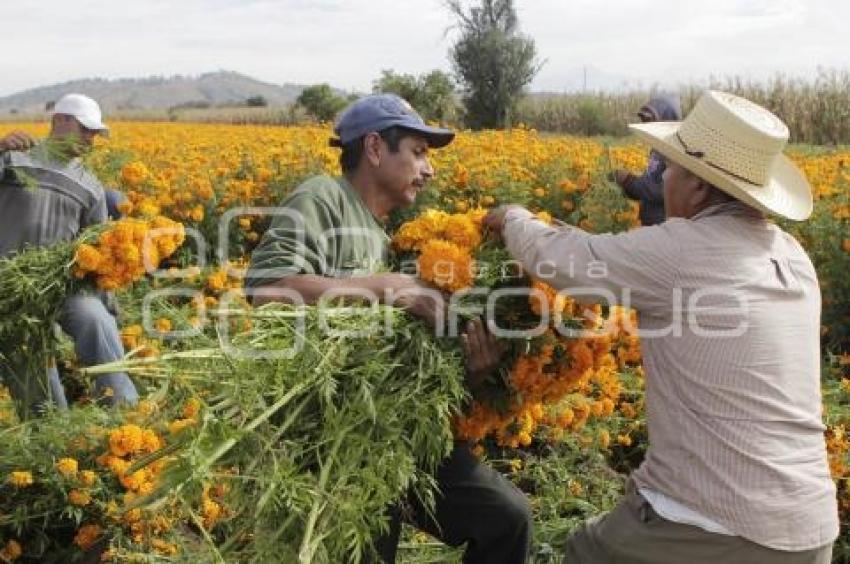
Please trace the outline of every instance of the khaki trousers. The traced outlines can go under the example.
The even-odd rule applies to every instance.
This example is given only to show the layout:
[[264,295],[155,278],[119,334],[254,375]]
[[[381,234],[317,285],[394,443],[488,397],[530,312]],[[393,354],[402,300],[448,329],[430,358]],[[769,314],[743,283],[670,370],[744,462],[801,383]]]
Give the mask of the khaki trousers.
[[797,552],[778,551],[754,543],[740,537],[711,533],[698,527],[672,522],[660,517],[629,481],[625,498],[609,513],[590,520],[568,538],[563,564],[831,564],[832,544],[812,550]]

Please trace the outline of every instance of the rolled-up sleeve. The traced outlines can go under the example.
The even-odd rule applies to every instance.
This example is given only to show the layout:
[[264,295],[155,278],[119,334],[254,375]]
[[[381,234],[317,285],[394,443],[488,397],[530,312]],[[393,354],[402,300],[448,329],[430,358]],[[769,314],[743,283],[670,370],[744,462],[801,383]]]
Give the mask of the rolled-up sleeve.
[[246,287],[254,288],[272,283],[284,277],[299,274],[325,275],[328,269],[327,258],[334,251],[327,246],[334,244],[334,239],[321,236],[332,229],[338,222],[333,213],[324,203],[309,193],[305,192],[293,196],[283,205],[252,255],[250,267],[245,280]]
[[538,220],[527,210],[513,207],[506,215],[503,235],[507,249],[529,275],[545,282],[559,290],[567,289],[574,298],[583,303],[599,302],[626,305],[646,314],[662,316],[669,313],[671,298],[677,271],[679,245],[671,230],[664,225],[641,228],[619,234],[591,234],[570,226],[552,227]]

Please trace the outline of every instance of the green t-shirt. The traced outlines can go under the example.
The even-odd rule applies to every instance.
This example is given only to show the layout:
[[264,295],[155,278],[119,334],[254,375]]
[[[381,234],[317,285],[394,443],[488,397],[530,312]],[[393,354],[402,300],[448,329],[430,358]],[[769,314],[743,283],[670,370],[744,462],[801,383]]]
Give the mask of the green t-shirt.
[[368,275],[377,272],[386,261],[388,249],[388,237],[360,197],[345,178],[336,179],[323,175],[307,179],[275,210],[271,225],[254,251],[245,281],[246,288],[255,288],[272,283],[283,277],[298,274],[311,274],[337,278]]

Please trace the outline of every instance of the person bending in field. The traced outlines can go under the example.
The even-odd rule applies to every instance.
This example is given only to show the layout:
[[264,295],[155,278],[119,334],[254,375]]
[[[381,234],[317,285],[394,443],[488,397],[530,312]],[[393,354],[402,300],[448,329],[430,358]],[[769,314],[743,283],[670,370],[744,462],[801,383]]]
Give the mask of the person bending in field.
[[764,216],[769,212],[791,220],[806,220],[813,208],[812,190],[802,173],[782,152],[789,135],[786,125],[766,109],[731,94],[710,91],[703,94],[685,121],[635,124],[630,128],[667,160],[663,181],[666,222],[618,234],[589,234],[577,228],[552,228],[518,205],[491,212],[484,223],[501,233],[509,252],[530,272],[552,273],[543,279],[557,289],[598,289],[599,295],[637,309],[645,371],[646,409],[649,445],[644,462],[630,477],[625,498],[608,514],[587,522],[566,540],[567,564],[828,564],[839,529],[835,486],[830,476],[822,419],[820,380],[820,292],[814,267],[798,241]]
[[[639,218],[643,226],[655,225],[665,221],[664,199],[662,181],[662,176],[665,169],[665,163],[662,156],[658,151],[653,149],[650,153],[647,168],[642,175],[636,176],[627,171],[621,169],[614,171],[613,176],[616,183],[622,188],[625,195],[631,199],[639,202]],[[681,108],[678,96],[670,94],[660,94],[650,98],[646,104],[642,106],[637,114],[642,123],[647,123],[662,121],[681,121]]]
[[[38,145],[33,138],[18,130],[0,139],[0,257],[7,257],[30,247],[46,247],[61,241],[73,240],[85,227],[107,220],[107,207],[104,189],[97,179],[81,165],[79,157],[90,150],[95,136],[108,134],[108,127],[103,123],[100,107],[92,98],[78,94],[68,94],[55,103],[48,139]],[[58,320],[60,325],[73,339],[77,358],[85,366],[100,364],[122,359],[124,352],[116,321],[107,306],[108,298],[104,293],[72,295],[66,299]],[[0,373],[14,395],[32,410],[51,400],[62,409],[68,406],[57,368],[48,368],[47,384],[20,381],[15,374],[13,367],[2,367]],[[99,376],[95,382],[95,393],[99,400],[112,406],[122,402],[135,403],[138,398],[137,390],[126,373],[118,372]]]
[[[276,210],[274,221],[253,253],[245,284],[256,305],[273,300],[315,302],[332,292],[375,296],[432,322],[440,319],[445,306],[441,294],[410,275],[395,273],[374,274],[387,255],[388,238],[382,225],[390,211],[410,206],[434,173],[428,157],[429,149],[446,146],[455,136],[451,131],[427,126],[406,101],[392,94],[363,97],[344,110],[336,125],[332,144],[341,148],[342,177],[316,176],[304,182]],[[466,443],[457,442],[449,456],[435,473],[439,490],[433,515],[429,515],[415,500],[411,500],[407,519],[418,528],[428,532],[452,547],[466,543],[464,562],[481,564],[522,563],[528,558],[532,526],[530,509],[526,496],[495,471],[478,461]],[[494,338],[478,323],[472,323],[463,338],[468,376],[473,385],[499,362]],[[393,511],[390,534],[375,541],[376,549],[384,562],[395,562],[401,520],[398,511]]]

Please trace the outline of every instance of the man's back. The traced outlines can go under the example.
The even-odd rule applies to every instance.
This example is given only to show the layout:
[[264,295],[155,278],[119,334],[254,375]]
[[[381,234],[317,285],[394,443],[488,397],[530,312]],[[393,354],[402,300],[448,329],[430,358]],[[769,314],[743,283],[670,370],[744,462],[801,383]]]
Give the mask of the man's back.
[[48,158],[37,148],[27,153],[14,151],[0,154],[0,256],[6,256],[27,246],[46,246],[61,241],[73,239],[82,228],[104,221],[106,217],[106,211],[104,191],[99,182],[76,161],[62,164]]
[[670,221],[663,227],[680,246],[671,297],[680,304],[681,320],[648,316],[641,321],[641,331],[672,327],[682,334],[641,338],[647,372],[647,402],[651,447],[645,464],[634,474],[638,485],[659,491],[716,520],[735,533],[774,549],[805,550],[832,541],[837,526],[833,486],[828,471],[821,418],[819,346],[820,296],[814,268],[799,244],[773,224],[738,214],[721,214]]

